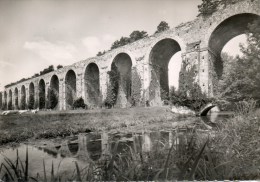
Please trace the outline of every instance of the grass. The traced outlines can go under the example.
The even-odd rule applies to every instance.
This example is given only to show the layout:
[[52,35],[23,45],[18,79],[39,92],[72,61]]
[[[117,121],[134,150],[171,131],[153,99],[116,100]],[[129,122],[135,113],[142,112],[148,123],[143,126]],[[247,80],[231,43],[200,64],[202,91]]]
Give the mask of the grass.
[[166,107],[155,107],[153,108],[141,108],[119,109],[82,110],[72,111],[55,111],[47,112],[41,111],[36,114],[13,115],[7,116],[0,116],[0,146],[5,144],[18,143],[31,139],[38,139],[62,137],[73,135],[83,132],[90,131],[110,131],[114,132],[119,131],[121,132],[126,131],[140,131],[145,129],[152,130],[158,130],[172,127],[172,122],[181,119],[177,119],[177,116],[168,111]]

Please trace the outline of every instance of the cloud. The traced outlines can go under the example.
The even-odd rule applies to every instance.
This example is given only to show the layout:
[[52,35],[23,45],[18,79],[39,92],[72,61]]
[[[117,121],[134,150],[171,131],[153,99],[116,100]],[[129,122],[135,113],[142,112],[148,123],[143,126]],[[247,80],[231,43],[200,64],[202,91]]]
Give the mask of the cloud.
[[14,67],[15,65],[9,62],[4,61],[0,61],[0,67],[4,67],[3,68],[8,66],[9,67]]
[[87,53],[88,51],[89,56],[93,56],[97,54],[98,50],[99,52],[100,50],[102,46],[101,47],[101,42],[97,37],[91,36],[89,37],[87,37],[83,38],[82,42],[85,47],[87,48]]
[[110,47],[112,43],[116,39],[115,36],[109,34],[105,34],[101,36],[100,37],[100,38],[93,36],[84,37],[82,40],[82,43],[87,49],[88,56],[95,56],[99,51],[108,50]]
[[36,41],[29,41],[25,42],[24,46],[24,49],[32,51],[40,56],[40,57],[53,64],[58,64],[62,62],[62,63],[69,64],[75,61],[75,55],[77,54],[77,50],[74,45],[71,44],[66,42],[57,42],[55,43],[44,40],[38,40]]

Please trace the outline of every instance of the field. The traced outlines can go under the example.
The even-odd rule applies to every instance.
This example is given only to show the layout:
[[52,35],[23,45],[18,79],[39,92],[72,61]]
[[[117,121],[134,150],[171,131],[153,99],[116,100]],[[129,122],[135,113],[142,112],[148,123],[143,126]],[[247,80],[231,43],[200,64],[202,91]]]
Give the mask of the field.
[[28,139],[43,139],[68,136],[77,134],[81,132],[98,131],[125,132],[151,130],[158,130],[175,127],[173,125],[174,121],[178,121],[178,125],[188,125],[186,117],[177,116],[170,112],[168,107],[154,107],[152,108],[139,108],[117,109],[84,110],[60,111],[41,111],[36,114],[32,114],[0,116],[0,146],[7,144],[18,143],[25,141]]

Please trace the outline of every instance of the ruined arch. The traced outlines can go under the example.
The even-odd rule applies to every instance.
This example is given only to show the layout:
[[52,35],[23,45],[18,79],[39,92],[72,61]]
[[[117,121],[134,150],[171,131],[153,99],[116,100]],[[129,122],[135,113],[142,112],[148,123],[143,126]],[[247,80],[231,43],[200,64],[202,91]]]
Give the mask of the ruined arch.
[[160,105],[162,99],[163,100],[167,100],[169,95],[169,88],[168,71],[168,67],[170,60],[174,54],[175,54],[180,51],[181,51],[181,47],[179,43],[175,40],[171,38],[166,38],[157,42],[152,48],[149,55],[149,63],[151,66],[151,79],[149,87],[149,93],[151,104]]
[[121,107],[126,107],[127,103],[129,102],[131,98],[132,76],[132,60],[130,56],[126,53],[120,53],[115,56],[115,57],[112,62],[111,66],[111,70],[109,74],[110,85],[113,85],[113,90],[115,91],[116,99],[116,106]]
[[12,91],[10,88],[8,95],[9,99],[8,97],[8,110],[12,110],[13,109],[12,105],[13,107],[12,103],[13,105],[12,100],[13,97],[12,96]]
[[226,44],[229,41],[233,38],[239,35],[244,34],[248,32],[248,25],[254,21],[260,19],[260,16],[255,14],[249,13],[240,13],[242,14],[237,14],[227,18],[218,24],[215,29],[211,33],[209,38],[208,45],[210,51],[209,60],[213,65],[215,75],[216,74],[217,79],[221,78],[223,70],[223,63],[221,57],[221,52],[223,48]]
[[16,109],[19,109],[19,100],[18,89],[16,86],[14,93],[15,101],[14,105]]
[[58,108],[59,100],[59,80],[57,75],[53,75],[51,78],[50,83],[50,87],[48,93],[48,108],[53,109]]
[[29,85],[29,94],[28,107],[29,109],[33,109],[34,108],[35,100],[35,87],[33,82],[32,81]]
[[66,109],[72,109],[74,101],[75,101],[76,97],[76,74],[73,70],[69,70],[66,75],[65,78],[65,95]]
[[39,109],[44,109],[46,104],[46,98],[45,100],[46,96],[45,86],[45,82],[42,78],[39,82],[39,88],[38,86],[39,90]]
[[84,80],[85,92],[85,98],[86,102],[90,105],[97,106],[100,100],[100,80],[99,69],[97,65],[98,64],[93,63],[89,63],[85,70]]
[[20,107],[22,110],[26,109],[26,90],[24,85],[22,85],[21,90],[21,96]]

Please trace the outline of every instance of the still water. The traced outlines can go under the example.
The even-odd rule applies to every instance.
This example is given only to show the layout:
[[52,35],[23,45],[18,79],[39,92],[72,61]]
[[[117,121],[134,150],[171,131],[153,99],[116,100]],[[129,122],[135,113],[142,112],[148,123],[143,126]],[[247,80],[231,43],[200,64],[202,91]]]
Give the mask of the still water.
[[[28,150],[29,164],[29,175],[35,177],[44,175],[44,165],[45,167],[47,176],[51,175],[52,164],[53,165],[54,173],[58,173],[61,175],[72,175],[75,170],[75,161],[79,166],[82,169],[91,163],[95,163],[102,160],[106,156],[114,153],[125,154],[129,151],[130,148],[137,152],[149,152],[154,150],[158,147],[168,149],[173,145],[187,144],[189,133],[187,128],[174,129],[152,132],[147,131],[140,133],[82,133],[77,136],[69,137],[57,144],[57,143],[48,142],[30,145],[22,144],[16,148],[11,148],[0,151],[0,164],[5,163],[6,157],[15,163],[17,157],[17,153],[22,162],[25,163],[26,150]],[[212,114],[204,118],[198,118],[203,125],[207,124],[211,125],[218,122],[218,120],[229,117],[226,113],[224,114]],[[0,180],[2,174],[0,170]]]

